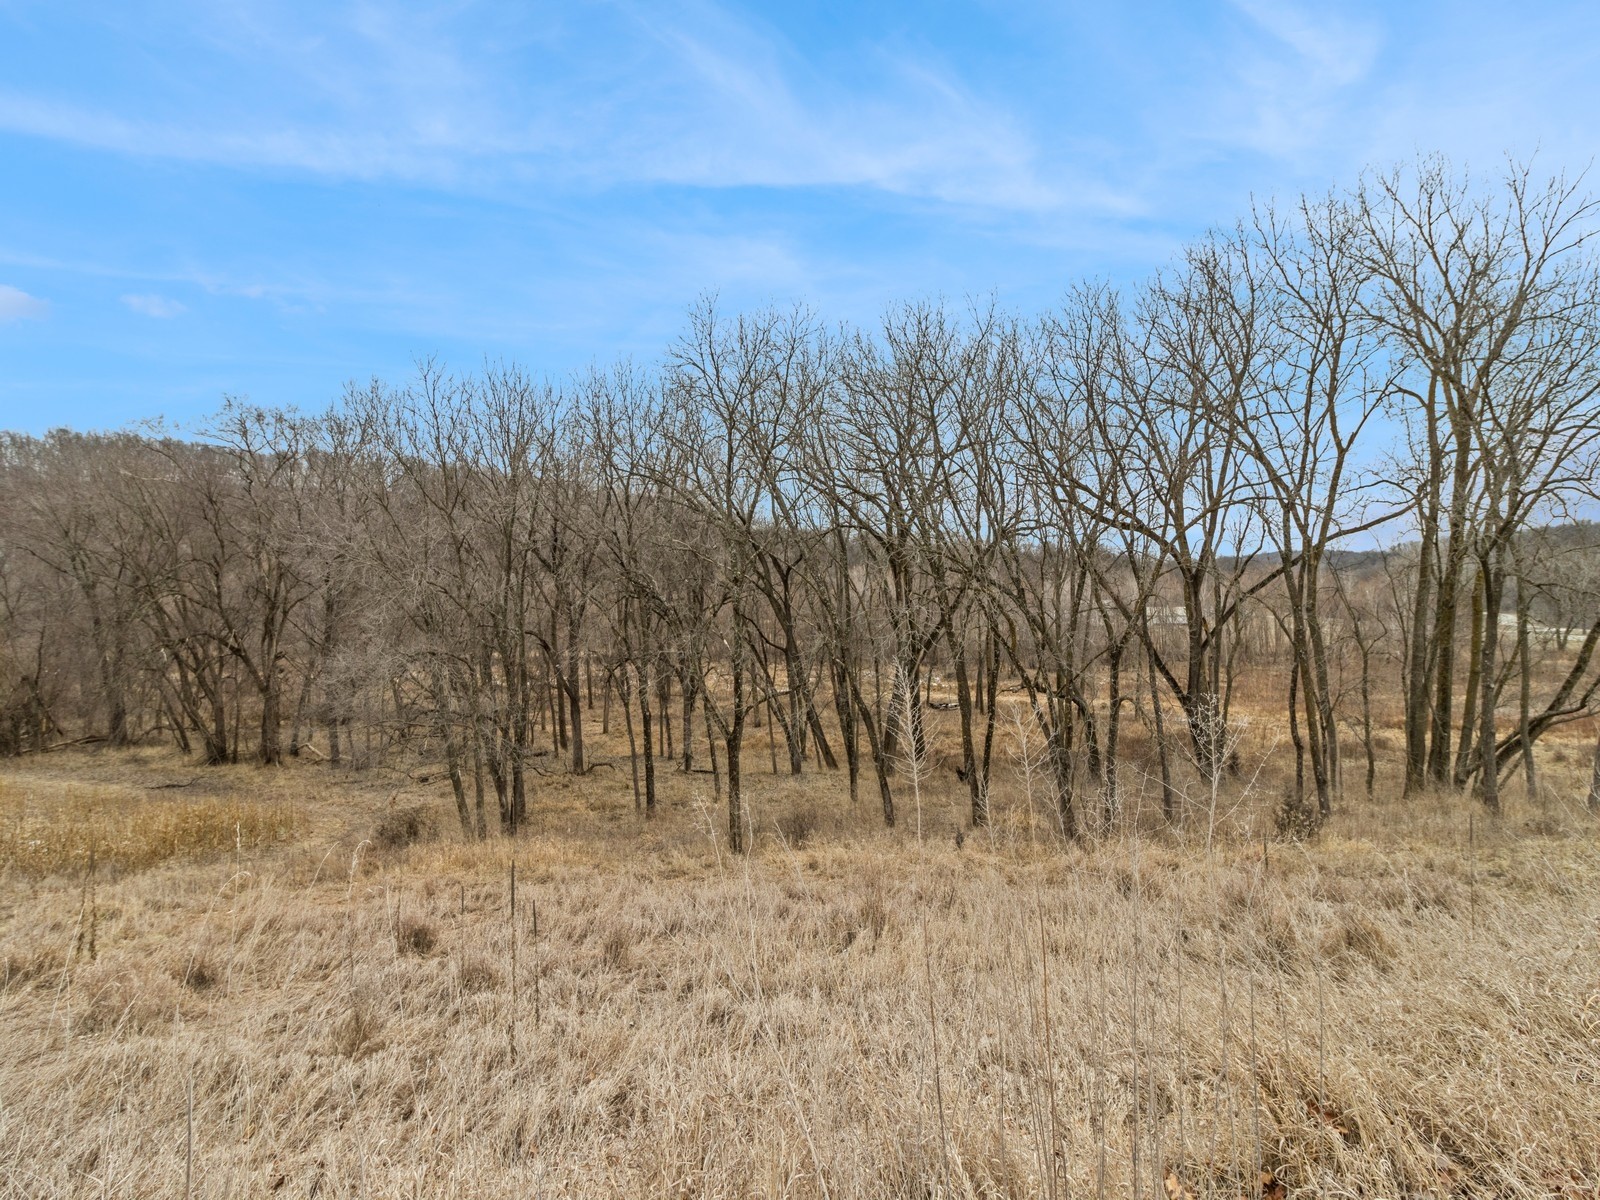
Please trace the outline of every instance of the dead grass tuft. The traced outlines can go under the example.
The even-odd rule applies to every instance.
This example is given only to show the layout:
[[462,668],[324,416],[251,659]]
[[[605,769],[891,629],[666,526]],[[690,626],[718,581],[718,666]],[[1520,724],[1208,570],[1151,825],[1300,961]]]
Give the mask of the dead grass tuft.
[[463,992],[472,993],[489,991],[499,987],[502,980],[501,973],[483,957],[472,957],[458,964],[456,977],[459,986]]
[[1395,949],[1389,936],[1376,918],[1361,909],[1342,911],[1322,938],[1321,947],[1324,958],[1332,960],[1361,960],[1380,969],[1387,968],[1395,959]]
[[381,1048],[384,1023],[381,1017],[369,1003],[358,1000],[335,1023],[330,1033],[329,1043],[332,1053],[347,1058],[358,1059]]
[[69,965],[71,947],[58,939],[48,939],[37,934],[27,935],[20,933],[7,939],[0,953],[0,993],[37,981],[58,980]]
[[601,942],[601,958],[606,967],[614,971],[624,971],[632,965],[634,942],[631,931],[621,926],[612,926],[604,935]]
[[206,992],[218,986],[223,980],[224,974],[208,955],[196,954],[185,962],[178,976],[179,982],[184,986],[196,992]]
[[397,944],[401,952],[419,956],[425,956],[431,953],[439,943],[439,935],[436,926],[425,919],[407,916],[400,920],[396,936]]
[[177,983],[168,976],[143,970],[135,963],[102,961],[79,970],[74,981],[73,1027],[81,1034],[109,1033],[118,1036],[170,1029],[182,1010],[182,994]]

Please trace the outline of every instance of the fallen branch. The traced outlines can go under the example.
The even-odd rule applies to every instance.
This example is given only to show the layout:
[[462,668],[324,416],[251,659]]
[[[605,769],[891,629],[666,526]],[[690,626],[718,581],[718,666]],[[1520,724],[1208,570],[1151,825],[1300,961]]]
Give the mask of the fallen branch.
[[106,742],[106,737],[102,735],[91,735],[80,738],[51,744],[52,745],[21,748],[16,752],[15,757],[38,753],[48,753],[77,746]]

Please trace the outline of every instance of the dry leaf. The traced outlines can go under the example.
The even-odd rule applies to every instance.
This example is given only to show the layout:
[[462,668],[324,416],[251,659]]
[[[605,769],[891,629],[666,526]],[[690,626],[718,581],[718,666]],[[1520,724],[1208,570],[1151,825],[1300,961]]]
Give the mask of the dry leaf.
[[1306,1099],[1306,1106],[1308,1113],[1315,1119],[1326,1125],[1342,1137],[1349,1139],[1350,1132],[1347,1126],[1343,1123],[1339,1112],[1312,1099]]
[[1168,1167],[1164,1175],[1164,1187],[1169,1200],[1196,1200],[1195,1194],[1184,1185],[1174,1170]]

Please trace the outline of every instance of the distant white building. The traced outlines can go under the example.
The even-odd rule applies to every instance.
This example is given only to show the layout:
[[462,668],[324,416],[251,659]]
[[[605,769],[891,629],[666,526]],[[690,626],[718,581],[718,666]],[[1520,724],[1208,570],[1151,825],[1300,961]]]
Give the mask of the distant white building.
[[[1531,640],[1545,644],[1555,643],[1566,631],[1530,620],[1528,624],[1528,632]],[[1507,613],[1503,612],[1498,615],[1498,627],[1502,635],[1516,636],[1518,628],[1518,618],[1516,613]]]
[[1187,626],[1188,622],[1187,609],[1185,605],[1148,605],[1145,613],[1147,622],[1151,627],[1166,626]]

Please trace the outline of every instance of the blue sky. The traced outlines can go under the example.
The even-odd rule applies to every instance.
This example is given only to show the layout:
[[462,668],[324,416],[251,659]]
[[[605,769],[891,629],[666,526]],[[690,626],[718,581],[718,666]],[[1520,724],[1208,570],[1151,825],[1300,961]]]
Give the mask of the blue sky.
[[1181,242],[1263,197],[1351,184],[1361,169],[1436,150],[1490,172],[1511,152],[1553,170],[1586,170],[1600,138],[1600,4],[1532,3],[1524,13],[1474,0],[1342,4],[1257,0],[1180,3],[541,3],[270,3],[242,0],[94,3],[0,0],[0,429],[105,428],[159,415],[184,423],[214,410],[225,394],[317,409],[353,379],[402,378],[427,354],[465,370],[495,358],[558,374],[622,355],[654,357],[698,294],[716,290],[732,306],[804,300],[831,318],[867,321],[897,298],[988,295],[1025,312],[1046,307],[1084,276],[1131,282],[1168,260]]

